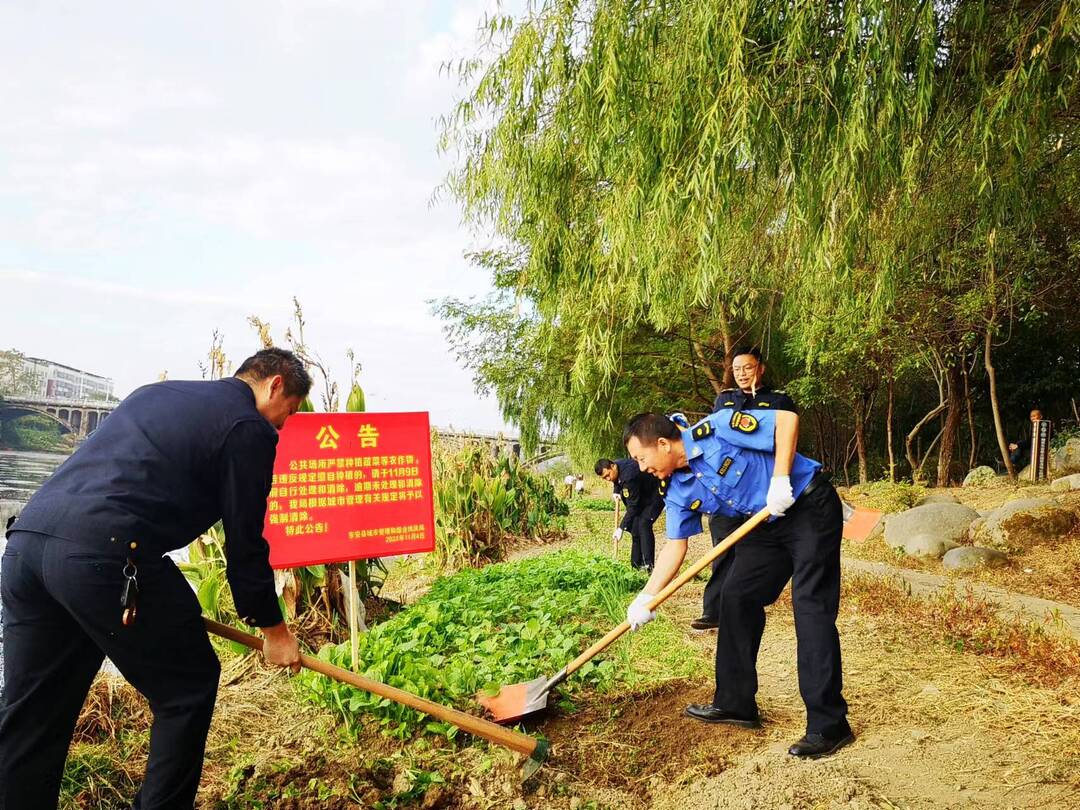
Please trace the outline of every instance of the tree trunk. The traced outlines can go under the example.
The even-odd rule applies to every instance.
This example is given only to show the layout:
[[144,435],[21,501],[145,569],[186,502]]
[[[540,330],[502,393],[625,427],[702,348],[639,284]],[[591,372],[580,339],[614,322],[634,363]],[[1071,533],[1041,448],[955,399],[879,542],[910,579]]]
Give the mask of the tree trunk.
[[[705,374],[715,394],[718,395],[725,386],[722,381],[716,374],[706,354],[704,347],[699,342],[694,341],[693,346],[698,358],[702,365]],[[725,376],[728,372],[729,365],[725,363]]]
[[1011,462],[1006,439],[1001,418],[996,381],[996,373],[992,361],[992,336],[993,322],[988,326],[984,336],[984,366],[987,372],[989,383],[989,391],[996,436],[1003,463],[1011,481],[1016,482],[1016,472]]
[[718,313],[720,322],[723,342],[725,351],[723,369],[723,388],[729,388],[734,387],[734,378],[732,369],[733,353],[736,347],[734,344],[734,339],[725,308],[722,304],[718,309]]
[[855,414],[855,439],[858,461],[859,484],[868,484],[868,464],[867,459],[865,397],[860,397],[854,410]]
[[917,456],[914,446],[919,433],[925,425],[942,413],[946,407],[946,402],[942,401],[922,418],[912,429],[907,435],[905,439],[905,454],[914,476],[917,470],[921,469],[922,465]]
[[938,459],[937,486],[946,487],[950,485],[950,469],[962,419],[963,411],[961,392],[963,385],[963,358],[957,358],[946,368],[946,401],[947,405]]
[[967,469],[969,470],[975,467],[977,452],[977,444],[973,414],[973,408],[968,374],[966,366],[963,373],[964,391],[964,395],[966,406],[970,442]]
[[894,385],[894,380],[890,377],[887,390],[887,445],[889,469],[889,478],[891,483],[896,483],[896,466],[894,454],[893,427]]

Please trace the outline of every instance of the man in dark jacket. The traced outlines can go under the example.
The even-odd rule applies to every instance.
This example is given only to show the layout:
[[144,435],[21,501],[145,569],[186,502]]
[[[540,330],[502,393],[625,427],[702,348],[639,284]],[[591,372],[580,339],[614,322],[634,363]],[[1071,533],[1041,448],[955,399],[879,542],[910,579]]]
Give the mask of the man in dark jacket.
[[2,563],[5,687],[0,719],[0,806],[6,810],[38,810],[56,805],[62,771],[76,718],[105,655],[148,700],[154,715],[147,769],[134,808],[192,808],[197,790],[220,670],[205,629],[195,594],[166,552],[184,547],[221,519],[225,534],[226,571],[238,613],[265,636],[264,656],[269,663],[298,669],[300,649],[280,614],[262,531],[279,430],[309,392],[311,380],[301,361],[289,351],[266,348],[244,362],[235,377],[207,382],[166,381],[135,390],[33,496],[11,528]]
[[613,460],[602,458],[596,462],[594,470],[600,477],[613,484],[613,493],[622,500],[625,506],[625,515],[615,531],[615,539],[620,538],[623,532],[630,532],[632,537],[631,554],[631,566],[651,571],[654,565],[655,547],[654,523],[663,510],[663,501],[659,491],[659,480],[648,473],[640,471],[637,463],[630,459]]

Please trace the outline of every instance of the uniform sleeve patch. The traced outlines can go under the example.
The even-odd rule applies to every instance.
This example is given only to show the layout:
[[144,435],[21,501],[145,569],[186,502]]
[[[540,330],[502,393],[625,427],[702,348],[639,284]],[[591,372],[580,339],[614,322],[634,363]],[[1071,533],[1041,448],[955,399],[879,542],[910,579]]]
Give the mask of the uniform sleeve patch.
[[707,437],[712,434],[713,430],[710,422],[706,420],[695,426],[692,432],[692,435],[695,440],[700,440]]
[[700,508],[702,502],[700,499],[696,499],[688,506],[691,510],[695,511]]
[[723,461],[718,470],[719,475],[722,476],[726,475],[733,462],[733,458],[727,457]]
[[730,428],[746,433],[751,433],[756,431],[759,425],[758,420],[751,414],[740,411],[733,412],[730,424]]

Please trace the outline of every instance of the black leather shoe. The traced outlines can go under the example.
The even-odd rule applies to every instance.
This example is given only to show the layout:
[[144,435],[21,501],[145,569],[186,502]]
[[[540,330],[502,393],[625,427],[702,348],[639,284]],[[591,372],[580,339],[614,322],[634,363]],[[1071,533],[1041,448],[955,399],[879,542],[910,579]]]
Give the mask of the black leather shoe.
[[826,737],[820,734],[808,734],[789,748],[788,753],[793,756],[808,759],[816,759],[829,756],[835,753],[841,748],[855,740],[855,736],[850,732],[846,736],[836,739]]
[[703,630],[718,629],[718,619],[708,615],[704,615],[690,622],[690,627],[695,630]]
[[761,727],[760,721],[757,717],[749,718],[736,715],[726,710],[718,708],[710,704],[689,704],[684,711],[685,715],[704,722],[717,724],[721,723],[746,728],[756,729]]

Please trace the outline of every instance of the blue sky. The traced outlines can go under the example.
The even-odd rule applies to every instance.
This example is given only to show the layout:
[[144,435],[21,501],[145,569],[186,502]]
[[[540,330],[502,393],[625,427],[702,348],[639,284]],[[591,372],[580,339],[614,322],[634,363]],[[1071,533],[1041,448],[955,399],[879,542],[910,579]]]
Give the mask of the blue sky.
[[371,410],[430,410],[434,424],[481,429],[503,428],[495,402],[476,396],[469,375],[456,366],[426,300],[484,294],[488,281],[462,259],[463,251],[487,245],[487,234],[467,232],[452,201],[432,204],[432,193],[450,166],[436,151],[436,122],[461,91],[438,67],[444,59],[472,55],[476,27],[494,0],[292,0],[236,2],[6,2],[0,8],[0,344],[112,377],[121,395],[167,371],[171,378],[195,378],[215,327],[225,334],[225,352],[237,362],[257,346],[246,316],[260,315],[281,339],[296,295],[304,306],[309,343],[344,377],[346,347],[352,346],[364,368],[362,379]]

